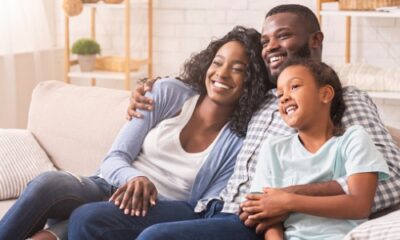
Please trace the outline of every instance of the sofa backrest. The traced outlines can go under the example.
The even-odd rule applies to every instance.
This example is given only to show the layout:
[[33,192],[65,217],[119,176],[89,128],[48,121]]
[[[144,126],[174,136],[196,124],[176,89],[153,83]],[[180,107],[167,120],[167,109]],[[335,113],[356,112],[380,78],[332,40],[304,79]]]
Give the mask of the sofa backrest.
[[98,87],[88,87],[76,86],[57,81],[40,82],[33,92],[29,113],[28,128],[33,134],[56,166],[60,169],[65,170],[82,175],[89,175],[93,174],[100,164],[111,145],[119,130],[126,121],[125,115],[129,100],[129,92],[120,90],[102,88]]
[[[129,100],[129,92],[120,90],[109,89],[97,87],[86,87],[70,85],[57,81],[48,81],[39,83],[33,91],[29,114],[28,124],[28,128],[34,135],[55,165],[60,169],[83,175],[88,175],[93,174],[98,167],[111,145],[119,130],[126,121],[125,115]],[[388,128],[397,144],[400,146],[400,130],[395,128]]]

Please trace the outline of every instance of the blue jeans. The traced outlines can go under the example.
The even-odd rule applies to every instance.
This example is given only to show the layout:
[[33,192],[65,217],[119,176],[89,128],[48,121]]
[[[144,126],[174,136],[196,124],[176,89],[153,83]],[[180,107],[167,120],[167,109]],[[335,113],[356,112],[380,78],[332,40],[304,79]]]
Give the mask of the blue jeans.
[[187,202],[179,201],[157,201],[156,205],[149,208],[147,215],[144,217],[125,215],[123,211],[110,202],[99,202],[86,204],[76,209],[71,216],[69,220],[68,231],[68,235],[69,239],[94,239],[98,240],[103,239],[134,239],[146,228],[154,224],[159,223],[192,219],[199,219],[202,215],[194,213],[193,208]]
[[49,219],[58,220],[67,219],[74,209],[83,204],[90,202],[107,200],[115,189],[104,180],[98,177],[79,177],[66,172],[46,172],[32,180],[13,206],[9,210],[0,222],[0,240],[7,240],[11,239],[15,240],[24,239],[30,236],[43,228]]
[[112,203],[102,202],[85,204],[74,211],[70,218],[68,233],[70,239],[91,239],[104,240],[108,239],[119,240],[127,239],[131,240],[176,239],[182,240],[189,239],[239,239],[263,239],[262,236],[256,235],[254,229],[247,228],[242,222],[237,215],[220,213],[223,203],[219,201],[213,201],[205,214],[196,214],[188,203],[179,201],[158,201],[156,206],[150,208],[148,214],[144,217],[138,217],[126,215]]
[[227,213],[221,213],[223,202],[218,201],[214,201],[212,205],[208,209],[204,218],[200,219],[156,224],[146,229],[138,236],[137,240],[222,240],[226,239],[233,240],[257,240],[264,239],[262,235],[257,235],[254,229],[246,227],[240,219],[238,215]]

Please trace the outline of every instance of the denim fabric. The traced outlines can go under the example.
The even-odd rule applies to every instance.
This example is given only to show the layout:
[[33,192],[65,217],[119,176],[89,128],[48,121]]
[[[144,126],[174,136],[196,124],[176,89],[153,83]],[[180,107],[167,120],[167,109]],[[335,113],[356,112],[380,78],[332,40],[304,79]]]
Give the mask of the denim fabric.
[[223,202],[216,200],[209,203],[207,212],[202,214],[194,213],[192,208],[188,203],[180,201],[158,201],[156,206],[150,208],[146,217],[139,217],[126,215],[118,208],[114,204],[107,202],[100,202],[85,204],[74,211],[70,218],[68,233],[69,239],[126,240],[138,239],[139,240],[152,240],[156,239],[161,240],[177,239],[182,240],[188,239],[192,240],[199,239],[241,239],[263,239],[262,236],[256,235],[254,230],[246,227],[236,214],[221,213]]
[[[58,222],[52,225],[48,228],[45,229],[50,232],[54,235],[58,237],[59,240],[68,240],[68,232],[67,234],[68,228],[68,220],[65,220]],[[46,223],[49,225],[49,222]]]
[[71,216],[69,222],[68,235],[69,239],[111,239],[115,240],[130,239],[130,240],[134,239],[147,227],[157,223],[195,219],[202,218],[201,214],[194,213],[192,206],[186,202],[180,201],[158,201],[155,206],[151,207],[145,217],[139,216],[141,217],[125,215],[123,211],[110,202],[99,202],[86,204],[76,209]]
[[81,177],[65,172],[47,172],[40,175],[30,182],[25,190],[16,202],[5,215],[0,222],[0,240],[15,240],[24,239],[43,228],[48,219],[57,219],[59,220],[68,218],[72,211],[79,206],[85,203],[97,201],[102,201],[108,199],[111,194],[116,188],[108,184],[102,179],[98,177]]
[[223,206],[223,202],[219,201],[213,201],[208,208],[208,210],[204,217],[200,219],[156,224],[147,228],[138,236],[137,240],[205,240],[203,239],[212,240],[223,240],[227,239],[232,240],[246,240],[255,239],[253,240],[263,239],[263,236],[255,234],[255,230],[247,227],[243,224],[238,215],[229,213],[221,213]]

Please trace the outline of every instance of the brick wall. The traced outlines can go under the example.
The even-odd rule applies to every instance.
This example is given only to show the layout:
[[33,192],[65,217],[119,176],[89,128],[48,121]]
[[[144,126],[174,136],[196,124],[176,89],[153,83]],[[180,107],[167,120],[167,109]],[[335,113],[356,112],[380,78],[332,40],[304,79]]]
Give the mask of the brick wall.
[[[237,24],[260,29],[266,12],[272,7],[284,3],[297,3],[305,5],[315,10],[315,0],[294,1],[284,0],[160,0],[154,0],[154,71],[156,75],[170,75],[178,73],[181,65],[193,53],[205,48],[208,42],[214,37],[220,37]],[[352,41],[352,62],[359,61],[383,67],[397,67],[400,63],[400,18],[396,19],[392,18],[385,19],[365,18],[353,18],[352,26],[353,30]],[[107,9],[98,12],[98,20],[97,37],[103,49],[103,54],[123,54],[123,10]],[[344,60],[344,17],[338,16],[325,16],[322,25],[325,35],[323,60],[331,64],[341,64]],[[143,36],[147,36],[146,29],[146,0],[132,0],[132,54],[138,56],[146,56],[146,42]],[[89,13],[87,9],[80,16],[72,18],[71,25],[73,38],[87,35],[89,31]],[[57,29],[58,43],[63,46],[64,33],[63,26],[63,18],[61,8],[61,0],[57,0]],[[400,111],[390,111],[390,121],[400,127]],[[385,101],[376,101],[381,109],[385,110]],[[398,106],[399,102],[389,103],[391,107]],[[335,8],[335,6],[328,6],[328,8]]]

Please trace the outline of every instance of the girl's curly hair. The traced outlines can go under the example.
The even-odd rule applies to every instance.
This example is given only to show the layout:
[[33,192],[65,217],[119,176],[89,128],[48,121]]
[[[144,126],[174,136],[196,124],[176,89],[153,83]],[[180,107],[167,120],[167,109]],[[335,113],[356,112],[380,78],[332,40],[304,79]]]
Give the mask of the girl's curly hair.
[[207,94],[205,83],[206,75],[207,71],[213,60],[218,50],[225,44],[231,41],[238,41],[245,47],[249,62],[246,68],[246,76],[244,82],[244,89],[237,106],[234,111],[230,119],[229,128],[239,136],[245,136],[247,131],[247,126],[254,112],[258,110],[265,98],[267,91],[273,88],[268,78],[267,70],[261,55],[262,46],[260,42],[260,33],[256,30],[252,28],[247,28],[240,26],[236,26],[222,38],[214,40],[208,45],[206,49],[194,55],[184,63],[183,69],[180,75],[180,79],[192,87],[197,92],[201,95]]
[[325,85],[331,85],[334,90],[334,96],[331,102],[330,111],[330,117],[334,125],[333,135],[336,136],[342,135],[344,133],[344,129],[342,123],[342,118],[345,111],[346,107],[343,97],[343,89],[341,83],[337,74],[331,67],[324,63],[312,59],[308,59],[300,58],[296,57],[289,60],[282,65],[280,69],[280,74],[285,69],[291,66],[302,66],[308,69],[313,76],[316,82],[317,86],[321,87]]

